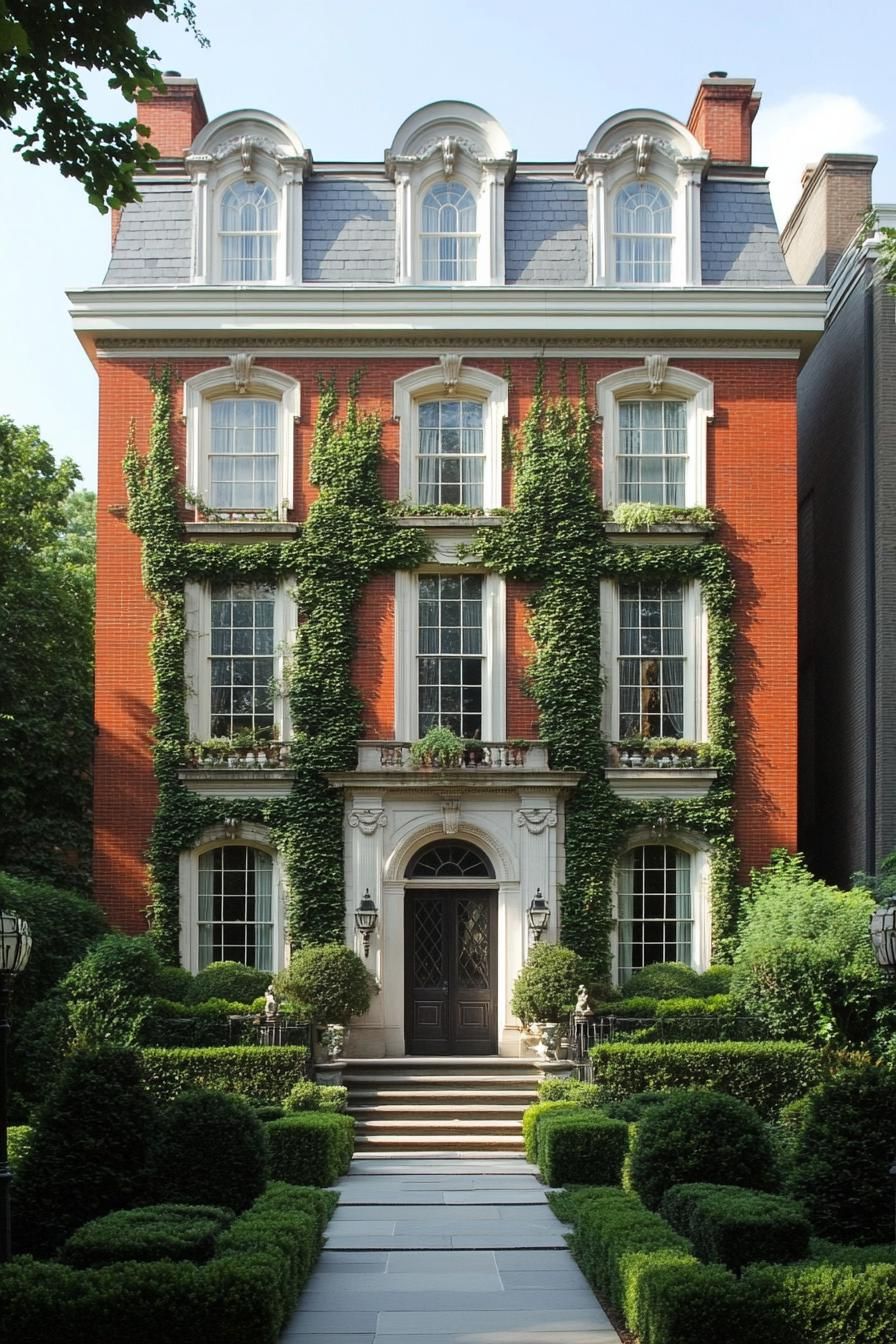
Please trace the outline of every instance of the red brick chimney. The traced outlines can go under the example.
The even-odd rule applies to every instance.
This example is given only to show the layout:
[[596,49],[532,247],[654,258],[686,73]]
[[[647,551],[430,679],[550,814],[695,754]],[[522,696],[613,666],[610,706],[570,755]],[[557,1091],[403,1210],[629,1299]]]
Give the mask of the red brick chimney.
[[700,83],[688,121],[688,128],[703,147],[709,150],[715,161],[750,164],[752,160],[752,143],[751,128],[762,96],[754,93],[755,81],[747,78],[729,78],[725,72],[713,72]]
[[198,133],[207,123],[208,119],[198,82],[192,78],[184,78],[174,71],[164,73],[165,89],[152,92],[148,98],[137,103],[136,112],[139,123],[149,128],[149,138],[159,151],[162,159],[183,158]]

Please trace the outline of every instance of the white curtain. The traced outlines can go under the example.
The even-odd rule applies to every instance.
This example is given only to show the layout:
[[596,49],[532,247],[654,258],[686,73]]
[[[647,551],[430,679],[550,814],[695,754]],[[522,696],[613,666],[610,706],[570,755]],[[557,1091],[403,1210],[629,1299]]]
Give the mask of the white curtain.
[[632,948],[634,905],[634,854],[630,853],[624,856],[618,871],[618,910],[618,970],[620,983],[624,983],[632,971]]
[[198,968],[202,969],[214,960],[213,947],[213,927],[214,863],[215,851],[210,851],[201,855],[199,861],[198,913]]
[[692,964],[692,926],[691,858],[689,854],[680,850],[675,850],[676,884],[676,960],[688,965]]
[[255,851],[255,964],[260,969],[273,970],[272,942],[273,938],[273,866],[271,857],[261,851]]

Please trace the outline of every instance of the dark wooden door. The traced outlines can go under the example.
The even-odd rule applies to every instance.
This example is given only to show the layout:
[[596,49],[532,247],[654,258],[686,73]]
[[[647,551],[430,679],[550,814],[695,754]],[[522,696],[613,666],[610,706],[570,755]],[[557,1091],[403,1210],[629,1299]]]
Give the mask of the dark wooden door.
[[409,891],[405,905],[406,987],[406,1050],[408,1054],[497,1054],[497,894],[485,891]]

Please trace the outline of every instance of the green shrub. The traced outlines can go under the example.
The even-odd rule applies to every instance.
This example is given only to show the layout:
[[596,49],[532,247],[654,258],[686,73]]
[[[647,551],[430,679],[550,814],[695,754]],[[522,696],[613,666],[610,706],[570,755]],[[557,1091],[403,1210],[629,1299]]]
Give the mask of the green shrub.
[[68,1004],[69,1018],[77,1044],[93,1047],[105,1044],[128,1046],[139,1043],[145,1020],[151,1015],[161,964],[155,945],[151,938],[108,934],[92,947],[69,971],[62,984]]
[[320,1105],[319,1109],[323,1112],[342,1114],[346,1113],[348,1100],[348,1089],[342,1085],[320,1085]]
[[241,1211],[248,1207],[264,1189],[267,1172],[266,1130],[248,1103],[240,1098],[220,1092],[195,1090],[181,1094],[164,1106],[152,1140],[149,1161],[149,1184],[158,1201],[217,1205]]
[[768,1033],[776,1037],[825,1043],[831,1040],[863,1044],[872,1029],[875,1010],[894,993],[886,989],[877,969],[867,932],[874,899],[866,890],[841,891],[813,878],[800,857],[778,852],[768,867],[755,873],[745,894],[746,912],[734,961],[732,991],[747,1012],[759,1019]]
[[600,1105],[599,1090],[592,1084],[586,1083],[574,1078],[544,1078],[537,1086],[539,1101],[571,1101],[581,1107],[592,1107]]
[[13,1188],[17,1249],[42,1253],[55,1249],[79,1224],[129,1204],[138,1196],[146,1161],[148,1141],[155,1123],[155,1107],[143,1088],[138,1059],[132,1051],[111,1047],[77,1051],[67,1060],[40,1113],[27,1151],[20,1162]]
[[153,1001],[151,1014],[144,1022],[141,1032],[141,1044],[169,1048],[196,1048],[208,1046],[226,1046],[230,1039],[230,1015],[248,1015],[249,1005],[221,999],[213,999],[197,1004],[180,1003],[158,998]]
[[316,1111],[320,1110],[320,1096],[321,1088],[317,1083],[310,1080],[302,1080],[291,1089],[284,1100],[284,1109],[289,1112]]
[[56,986],[69,970],[108,929],[105,917],[95,902],[79,894],[43,883],[0,873],[0,909],[14,911],[28,922],[32,936],[32,949],[26,973],[19,977],[12,1003],[12,1012],[17,1022]]
[[113,1212],[79,1227],[63,1246],[60,1255],[64,1262],[79,1269],[124,1261],[189,1260],[199,1264],[211,1258],[217,1237],[232,1220],[233,1214],[221,1207],[170,1203]]
[[698,992],[708,997],[719,995],[726,995],[730,993],[733,975],[733,969],[732,965],[717,964],[711,966],[698,976],[699,987]]
[[521,1124],[525,1155],[528,1161],[532,1163],[538,1163],[537,1136],[537,1125],[540,1118],[549,1112],[560,1108],[568,1110],[577,1108],[576,1101],[558,1099],[541,1101],[529,1106],[523,1113]]
[[285,1107],[278,1105],[257,1104],[253,1104],[253,1109],[258,1119],[263,1123],[267,1123],[273,1120],[282,1118],[286,1114]]
[[821,1238],[811,1238],[809,1249],[809,1257],[811,1261],[847,1265],[860,1269],[872,1264],[896,1264],[896,1245],[892,1241],[883,1244],[860,1246],[846,1245]]
[[873,1264],[863,1268],[840,1264],[809,1264],[777,1267],[755,1266],[746,1270],[741,1281],[753,1297],[763,1299],[774,1314],[779,1333],[773,1338],[789,1344],[893,1344],[896,1315],[896,1266],[889,1264]]
[[514,983],[511,999],[511,1011],[525,1023],[557,1022],[567,1017],[575,1005],[579,987],[585,975],[585,967],[581,958],[571,949],[556,944],[536,943],[530,950],[527,962],[523,965]]
[[644,1092],[620,1101],[601,1102],[600,1106],[603,1113],[612,1118],[624,1120],[628,1123],[637,1123],[642,1117],[646,1109],[665,1101],[669,1093],[653,1092]]
[[194,978],[190,971],[180,966],[163,965],[159,972],[156,987],[156,994],[163,999],[179,1003],[186,1002],[193,983]]
[[24,1125],[10,1126],[7,1131],[7,1139],[8,1161],[10,1168],[15,1172],[25,1156],[30,1147],[34,1131],[32,1126]]
[[16,1085],[32,1107],[45,1099],[48,1091],[53,1085],[74,1045],[74,1035],[70,1022],[66,997],[61,987],[57,987],[27,1013],[15,1027],[12,1034],[13,1057],[11,1063],[11,1073]]
[[169,1100],[184,1090],[200,1087],[205,1089],[235,1093],[266,1104],[280,1104],[292,1088],[307,1072],[308,1052],[305,1046],[235,1046],[223,1048],[147,1048],[141,1051],[143,1073],[148,1089],[159,1101]]
[[130,1344],[220,1344],[276,1344],[320,1244],[322,1226],[332,1209],[334,1198],[327,1193],[274,1185],[220,1236],[215,1257],[203,1266],[181,1261],[127,1262],[81,1271],[62,1264],[37,1262],[21,1257],[0,1267],[0,1296],[7,1319],[15,1322],[17,1337],[31,1344],[84,1344],[84,1340],[125,1340]]
[[699,1181],[741,1186],[766,1191],[775,1189],[777,1178],[769,1138],[757,1113],[745,1103],[724,1094],[706,1091],[676,1092],[658,1105],[648,1107],[639,1121],[632,1145],[630,1176],[632,1185],[650,1209],[656,1209],[665,1191],[674,1185]]
[[808,1254],[810,1226],[801,1206],[781,1196],[730,1186],[694,1183],[671,1186],[662,1197],[660,1212],[674,1228],[689,1238],[698,1257],[705,1262],[717,1262],[738,1273],[748,1264],[762,1261],[783,1263],[803,1259]]
[[561,1108],[542,1115],[536,1123],[537,1145],[540,1169],[547,1185],[591,1184],[612,1185],[621,1183],[623,1165],[629,1145],[629,1128],[625,1122],[611,1119],[594,1110],[566,1110]]
[[275,982],[280,997],[306,1006],[315,1022],[348,1024],[351,1018],[363,1015],[368,1009],[375,983],[361,959],[349,948],[336,943],[317,946],[306,946],[293,953],[289,967],[277,975]]
[[596,1017],[607,1016],[641,1018],[653,1018],[656,1012],[658,1000],[652,997],[640,996],[628,998],[609,1000],[610,1001],[592,1003],[592,1011]]
[[270,1155],[270,1172],[272,1179],[306,1186],[329,1186],[349,1171],[354,1145],[354,1123],[350,1116],[319,1112],[291,1114],[266,1126]]
[[700,974],[685,964],[676,962],[654,963],[635,972],[625,984],[622,991],[624,1001],[637,998],[662,999],[694,997],[699,994]]
[[214,962],[190,978],[190,982],[182,992],[184,1003],[201,1004],[211,1000],[224,1000],[247,1005],[260,996],[264,995],[271,980],[271,973],[233,961]]
[[819,1081],[822,1074],[822,1058],[815,1049],[795,1042],[758,1042],[690,1043],[667,1044],[616,1043],[594,1047],[591,1052],[594,1082],[600,1089],[603,1100],[618,1100],[640,1092],[695,1087],[710,1087],[750,1102],[761,1114],[771,1117],[786,1103],[804,1094]]
[[802,1122],[794,1141],[787,1184],[789,1192],[804,1202],[816,1231],[823,1236],[860,1243],[883,1241],[891,1236],[893,1225],[893,1193],[887,1174],[896,1152],[896,1075],[874,1065],[845,1071],[824,1084],[807,1098]]

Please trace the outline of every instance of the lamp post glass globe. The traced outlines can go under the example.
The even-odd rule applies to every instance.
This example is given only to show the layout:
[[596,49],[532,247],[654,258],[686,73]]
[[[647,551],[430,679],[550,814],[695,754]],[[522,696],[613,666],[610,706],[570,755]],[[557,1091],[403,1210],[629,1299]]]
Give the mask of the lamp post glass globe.
[[882,973],[888,980],[896,980],[896,900],[892,900],[874,910],[870,920],[869,933],[875,958]]
[[14,977],[25,968],[30,956],[32,939],[28,923],[11,911],[5,912],[0,911],[0,973]]
[[31,953],[32,939],[28,923],[11,911],[0,911],[0,1262],[6,1263],[11,1256],[10,1194],[11,1174],[8,1163],[7,1144],[7,1103],[8,1087],[7,1064],[7,1043],[9,1035],[9,1005],[16,977],[27,965]]

